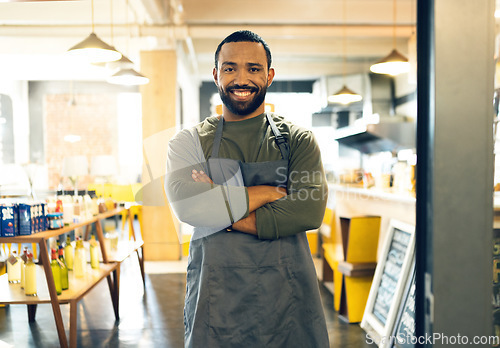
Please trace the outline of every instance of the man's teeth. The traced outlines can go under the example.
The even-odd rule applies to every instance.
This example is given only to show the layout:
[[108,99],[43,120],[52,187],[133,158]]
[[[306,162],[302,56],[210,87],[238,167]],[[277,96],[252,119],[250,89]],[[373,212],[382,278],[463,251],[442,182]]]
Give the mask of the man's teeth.
[[252,93],[249,91],[233,91],[233,92],[236,96],[243,97],[250,95]]

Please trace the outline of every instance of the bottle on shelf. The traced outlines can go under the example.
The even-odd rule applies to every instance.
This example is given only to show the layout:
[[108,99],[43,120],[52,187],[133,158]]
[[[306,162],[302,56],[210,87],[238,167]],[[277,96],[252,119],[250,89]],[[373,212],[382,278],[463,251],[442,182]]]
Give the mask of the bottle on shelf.
[[119,236],[118,232],[115,229],[110,230],[112,231],[106,232],[105,236],[105,240],[107,249],[105,250],[112,252],[116,252],[118,248]]
[[99,242],[96,240],[94,235],[91,235],[91,240],[89,241],[90,247],[90,257],[91,267],[94,269],[99,269]]
[[73,247],[71,243],[71,240],[69,235],[67,235],[66,240],[66,244],[64,250],[66,265],[68,270],[73,270],[74,251]]
[[63,203],[60,197],[57,197],[56,204],[55,212],[62,213],[63,211]]
[[51,249],[51,268],[54,281],[57,295],[59,295],[62,293],[61,278],[61,272],[59,263],[57,259],[57,254],[55,249]]
[[36,266],[33,261],[33,255],[32,253],[28,253],[28,257],[27,261],[25,265],[25,295],[28,296],[37,296],[37,285],[36,270]]
[[62,290],[66,290],[69,288],[68,271],[64,256],[64,251],[62,245],[59,245],[58,254],[58,259],[60,268],[61,278],[61,286]]
[[10,283],[20,283],[21,279],[21,260],[18,256],[16,251],[12,251],[12,252],[7,261],[7,265],[8,281]]
[[84,247],[83,242],[78,236],[76,239],[75,255],[74,256],[73,268],[74,276],[79,278],[84,277],[86,269],[86,251]]
[[110,194],[106,200],[105,199],[105,204],[107,211],[111,211],[115,209],[116,207],[116,203],[111,196]]
[[23,251],[23,255],[21,257],[21,280],[20,285],[23,290],[25,286],[25,264],[27,261],[28,249],[26,246]]

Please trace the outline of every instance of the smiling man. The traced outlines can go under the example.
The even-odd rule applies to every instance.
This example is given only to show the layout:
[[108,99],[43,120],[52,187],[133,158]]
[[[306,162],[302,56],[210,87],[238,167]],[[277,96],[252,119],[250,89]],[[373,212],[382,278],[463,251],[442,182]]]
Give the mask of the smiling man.
[[265,95],[274,78],[270,50],[264,40],[250,31],[238,31],[228,36],[217,46],[213,76],[223,103],[223,115],[209,117],[195,127],[179,132],[169,143],[165,188],[172,208],[180,220],[195,227],[190,246],[184,318],[186,347],[309,347],[320,348],[329,346],[325,321],[315,272],[305,232],[318,227],[323,219],[327,190],[318,146],[311,132],[290,123],[280,116],[265,112]]
[[266,52],[266,46],[260,43],[241,41],[243,42],[228,42],[221,46],[220,44],[216,52],[215,65],[213,71],[214,81],[216,82],[223,105],[224,111],[224,116],[227,121],[236,121],[254,117],[263,113],[264,102],[268,86],[272,83],[274,76],[274,69],[270,68],[271,60],[270,56]]

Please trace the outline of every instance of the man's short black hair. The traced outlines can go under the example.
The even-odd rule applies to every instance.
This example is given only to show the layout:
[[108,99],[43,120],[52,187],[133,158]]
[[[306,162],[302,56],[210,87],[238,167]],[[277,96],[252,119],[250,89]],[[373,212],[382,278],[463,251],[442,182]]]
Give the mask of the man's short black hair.
[[218,69],[218,60],[221,48],[225,43],[236,42],[252,42],[261,43],[265,50],[267,58],[268,69],[270,69],[272,60],[270,49],[266,42],[258,35],[248,30],[241,30],[233,33],[226,37],[218,46],[215,52],[215,68]]

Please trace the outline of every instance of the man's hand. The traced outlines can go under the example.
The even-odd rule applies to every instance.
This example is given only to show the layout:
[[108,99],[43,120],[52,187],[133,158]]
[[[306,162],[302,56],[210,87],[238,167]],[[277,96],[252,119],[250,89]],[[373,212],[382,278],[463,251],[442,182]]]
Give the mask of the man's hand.
[[213,184],[213,182],[209,176],[203,171],[198,171],[193,169],[192,172],[192,178],[193,178],[195,182],[202,182],[209,183]]

